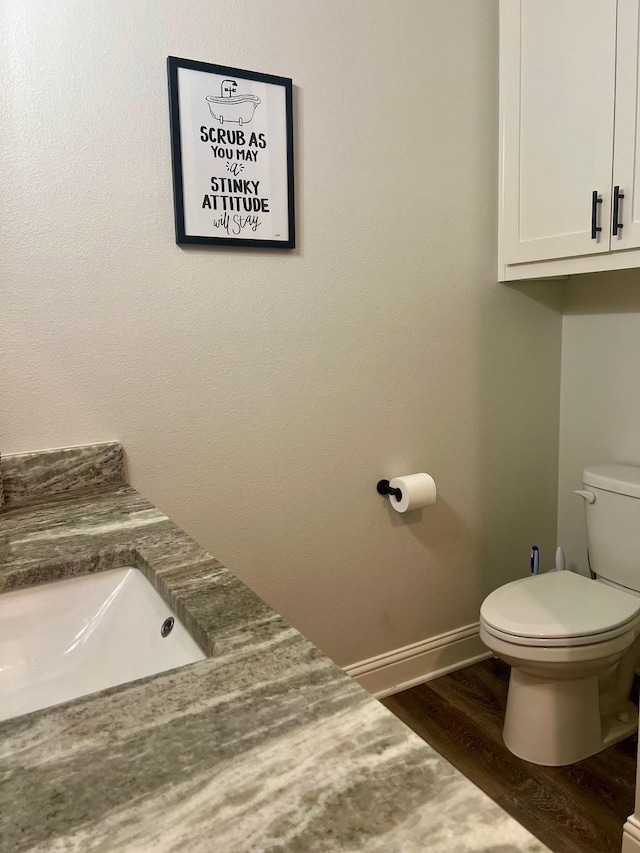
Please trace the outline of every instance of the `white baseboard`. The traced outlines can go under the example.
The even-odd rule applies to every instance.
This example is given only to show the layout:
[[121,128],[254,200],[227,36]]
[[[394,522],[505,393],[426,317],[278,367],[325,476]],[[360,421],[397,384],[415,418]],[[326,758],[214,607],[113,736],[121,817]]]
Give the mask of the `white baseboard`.
[[634,814],[629,817],[624,825],[622,847],[622,853],[640,853],[640,819]]
[[380,698],[431,680],[439,676],[487,658],[492,654],[481,641],[479,635],[479,623],[475,623],[442,634],[345,667],[345,672],[376,697]]

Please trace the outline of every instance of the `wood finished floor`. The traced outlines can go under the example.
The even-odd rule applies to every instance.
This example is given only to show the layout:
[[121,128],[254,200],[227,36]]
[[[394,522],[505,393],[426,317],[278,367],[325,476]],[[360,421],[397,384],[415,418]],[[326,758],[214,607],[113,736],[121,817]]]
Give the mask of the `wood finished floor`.
[[507,750],[502,741],[502,725],[508,685],[509,667],[495,658],[484,661],[382,700],[384,705],[401,719],[555,853],[620,853],[623,823],[634,810],[634,798],[637,737],[629,738],[601,753],[574,765],[558,768],[541,767],[518,759]]

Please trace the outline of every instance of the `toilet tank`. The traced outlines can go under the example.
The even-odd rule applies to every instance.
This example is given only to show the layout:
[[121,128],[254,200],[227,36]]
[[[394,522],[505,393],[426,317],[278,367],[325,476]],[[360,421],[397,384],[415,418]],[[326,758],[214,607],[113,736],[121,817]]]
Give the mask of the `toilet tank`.
[[595,494],[595,500],[591,504],[585,498],[586,524],[590,566],[599,578],[640,593],[640,468],[623,465],[596,465],[585,468],[583,472],[584,491]]

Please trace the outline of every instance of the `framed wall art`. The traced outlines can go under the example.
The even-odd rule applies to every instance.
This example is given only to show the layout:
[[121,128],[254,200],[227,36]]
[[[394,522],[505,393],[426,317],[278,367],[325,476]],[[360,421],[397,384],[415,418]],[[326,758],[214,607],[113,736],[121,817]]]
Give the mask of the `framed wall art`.
[[227,245],[284,248],[295,248],[293,156],[292,79],[169,56],[168,68],[176,243],[181,244]]

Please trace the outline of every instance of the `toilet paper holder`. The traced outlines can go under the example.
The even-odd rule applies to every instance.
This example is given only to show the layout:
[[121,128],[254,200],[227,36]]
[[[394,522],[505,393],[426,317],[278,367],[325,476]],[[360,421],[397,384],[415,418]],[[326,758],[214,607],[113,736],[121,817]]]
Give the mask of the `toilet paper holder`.
[[391,487],[389,479],[383,479],[378,482],[376,487],[378,493],[385,496],[389,495],[393,495],[399,503],[402,499],[402,493],[401,489]]

